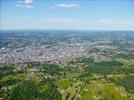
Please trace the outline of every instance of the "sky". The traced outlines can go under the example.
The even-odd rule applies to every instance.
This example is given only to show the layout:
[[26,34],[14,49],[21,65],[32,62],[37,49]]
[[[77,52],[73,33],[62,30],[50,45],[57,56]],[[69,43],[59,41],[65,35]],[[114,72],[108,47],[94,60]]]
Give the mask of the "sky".
[[134,0],[0,0],[0,29],[3,30],[13,30],[22,29],[20,30],[28,29],[35,30],[58,29],[69,30],[67,29],[86,30],[134,30]]

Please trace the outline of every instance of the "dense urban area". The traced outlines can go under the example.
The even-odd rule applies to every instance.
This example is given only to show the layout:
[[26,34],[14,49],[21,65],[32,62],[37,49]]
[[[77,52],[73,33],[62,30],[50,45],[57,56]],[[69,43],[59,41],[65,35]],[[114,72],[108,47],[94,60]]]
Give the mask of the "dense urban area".
[[134,31],[81,31],[83,30],[75,31],[70,31],[66,30],[62,31],[55,30],[37,31],[29,31],[31,30],[23,31],[24,30],[17,31],[0,31],[0,100],[134,100]]

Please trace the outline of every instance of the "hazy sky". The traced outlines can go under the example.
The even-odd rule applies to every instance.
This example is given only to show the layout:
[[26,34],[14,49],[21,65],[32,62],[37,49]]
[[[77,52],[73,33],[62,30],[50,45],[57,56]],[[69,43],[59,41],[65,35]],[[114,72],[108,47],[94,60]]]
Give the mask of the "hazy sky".
[[76,29],[83,30],[81,29],[92,30],[134,30],[134,0],[0,0],[0,28],[3,29]]

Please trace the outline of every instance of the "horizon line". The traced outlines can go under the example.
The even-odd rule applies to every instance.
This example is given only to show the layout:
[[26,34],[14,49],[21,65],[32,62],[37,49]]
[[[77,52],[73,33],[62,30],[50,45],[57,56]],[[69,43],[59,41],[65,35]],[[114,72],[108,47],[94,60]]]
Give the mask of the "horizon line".
[[114,30],[110,29],[0,29],[0,31],[134,31],[134,29],[121,29],[123,30],[119,29],[112,29]]

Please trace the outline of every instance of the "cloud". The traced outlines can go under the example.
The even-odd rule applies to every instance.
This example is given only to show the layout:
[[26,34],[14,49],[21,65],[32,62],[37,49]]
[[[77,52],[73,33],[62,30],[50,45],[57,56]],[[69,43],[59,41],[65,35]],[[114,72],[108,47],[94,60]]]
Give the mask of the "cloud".
[[55,4],[55,7],[62,8],[79,8],[81,6],[77,4],[68,4],[62,3],[64,4]]
[[101,19],[97,22],[101,25],[105,25],[112,26],[134,26],[134,19]]
[[54,27],[59,28],[66,28],[70,29],[74,28],[87,29],[111,29],[115,30],[122,29],[133,29],[134,25],[134,19],[103,19],[91,20],[87,19],[73,18],[44,18],[41,23],[42,23],[42,26],[44,26],[48,28],[54,28],[52,27],[56,28]]
[[16,5],[14,6],[19,7],[30,8],[34,7],[32,6],[33,0],[17,0]]
[[33,3],[33,0],[25,0],[23,1],[27,4],[29,4]]
[[33,8],[33,6],[31,5],[23,5],[17,4],[14,6],[19,7],[29,8]]

